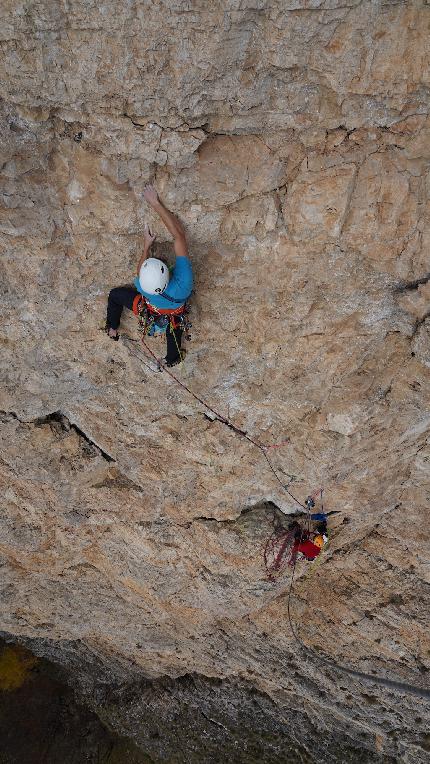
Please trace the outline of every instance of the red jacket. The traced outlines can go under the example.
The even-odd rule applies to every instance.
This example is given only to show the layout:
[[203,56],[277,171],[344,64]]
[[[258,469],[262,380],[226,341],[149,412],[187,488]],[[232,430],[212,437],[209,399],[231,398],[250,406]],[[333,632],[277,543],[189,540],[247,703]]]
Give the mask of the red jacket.
[[297,540],[294,546],[294,551],[300,552],[308,559],[313,560],[321,552],[321,548],[316,545],[309,540],[307,540],[300,543]]

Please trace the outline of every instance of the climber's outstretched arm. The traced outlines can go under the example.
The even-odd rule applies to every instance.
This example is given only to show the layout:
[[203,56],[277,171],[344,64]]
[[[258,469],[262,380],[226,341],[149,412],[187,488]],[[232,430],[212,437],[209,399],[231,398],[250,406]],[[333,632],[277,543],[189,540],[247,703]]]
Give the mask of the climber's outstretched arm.
[[155,188],[151,185],[145,186],[143,197],[160,217],[174,239],[174,249],[177,257],[188,256],[188,249],[186,239],[185,231],[182,224],[172,212],[166,208],[159,198]]

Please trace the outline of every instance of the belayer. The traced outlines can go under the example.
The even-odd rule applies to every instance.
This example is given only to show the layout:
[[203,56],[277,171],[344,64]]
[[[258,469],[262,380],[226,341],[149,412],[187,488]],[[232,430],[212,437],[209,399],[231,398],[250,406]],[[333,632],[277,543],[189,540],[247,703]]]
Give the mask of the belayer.
[[282,524],[276,523],[274,518],[274,530],[267,540],[264,549],[263,558],[268,580],[274,581],[288,565],[294,568],[299,555],[305,560],[312,561],[320,554],[322,549],[328,543],[328,535],[327,520],[329,515],[337,514],[336,510],[328,512],[323,511],[311,514],[297,513],[296,516],[303,516],[303,524],[294,519],[286,529]]
[[155,238],[146,224],[144,232],[144,250],[137,267],[137,277],[134,281],[134,286],[117,287],[111,290],[108,297],[106,331],[111,339],[119,340],[118,330],[123,307],[127,308],[140,318],[141,325],[149,336],[162,333],[166,333],[167,351],[165,359],[166,366],[171,367],[183,361],[185,353],[181,348],[181,343],[184,325],[185,304],[191,293],[193,285],[193,277],[191,263],[189,259],[185,232],[181,223],[171,211],[166,208],[159,198],[153,185],[146,185],[142,196],[159,216],[173,237],[176,262],[171,274],[167,265],[161,260],[150,256],[151,247]]
[[327,515],[323,513],[310,514],[310,519],[318,524],[313,531],[303,528],[298,521],[292,522],[288,527],[289,533],[293,536],[294,540],[291,550],[291,555],[289,561],[290,566],[294,566],[299,552],[308,561],[314,560],[320,553],[322,548],[328,541],[327,530]]

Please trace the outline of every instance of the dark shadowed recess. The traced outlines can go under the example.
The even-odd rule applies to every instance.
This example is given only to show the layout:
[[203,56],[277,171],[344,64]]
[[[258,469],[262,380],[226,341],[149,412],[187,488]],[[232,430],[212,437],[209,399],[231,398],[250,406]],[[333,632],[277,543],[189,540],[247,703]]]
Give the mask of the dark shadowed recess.
[[26,649],[20,646],[8,644],[0,639],[0,764],[103,764],[148,764],[152,760],[137,749],[131,741],[120,738],[104,726],[95,713],[76,702],[72,689],[65,684],[62,670],[52,662],[36,658]]
[[[225,680],[193,674],[174,679],[167,677],[156,680],[136,679],[136,667],[126,666],[89,651],[84,644],[22,639],[26,646],[34,647],[34,654],[52,656],[61,666],[39,657],[29,668],[24,681],[16,689],[0,690],[0,764],[97,764],[235,764],[355,764],[396,764],[392,757],[378,754],[365,745],[346,740],[344,731],[324,733],[301,705],[280,710],[267,695],[259,691],[248,682],[238,679]],[[0,680],[2,650],[10,648],[11,636],[2,633],[9,644],[0,641]],[[35,657],[22,644],[11,646],[25,656]],[[82,705],[86,702],[92,711]]]

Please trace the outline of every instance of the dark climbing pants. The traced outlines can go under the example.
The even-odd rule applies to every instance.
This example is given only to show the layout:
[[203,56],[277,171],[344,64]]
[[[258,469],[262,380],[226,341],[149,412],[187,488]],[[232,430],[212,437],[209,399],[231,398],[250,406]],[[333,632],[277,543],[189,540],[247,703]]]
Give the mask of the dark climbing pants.
[[[107,327],[117,330],[119,326],[123,307],[125,307],[132,311],[133,302],[135,298],[139,293],[134,287],[116,287],[110,291],[108,299],[107,312]],[[182,329],[171,330],[170,324],[166,331],[167,350],[166,359],[167,363],[174,363],[179,360],[179,355],[178,348],[181,348]]]

